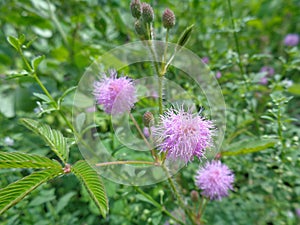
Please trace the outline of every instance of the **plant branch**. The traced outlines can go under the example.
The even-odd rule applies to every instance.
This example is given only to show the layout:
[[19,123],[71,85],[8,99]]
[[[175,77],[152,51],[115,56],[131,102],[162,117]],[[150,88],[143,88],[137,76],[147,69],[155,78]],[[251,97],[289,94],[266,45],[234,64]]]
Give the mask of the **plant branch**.
[[134,189],[144,196],[145,198],[151,202],[154,206],[158,208],[168,216],[176,222],[180,224],[184,225],[186,224],[182,221],[173,216],[166,208],[162,206],[149,195],[143,191],[138,187],[134,186]]
[[191,221],[194,222],[194,217],[191,212],[185,204],[176,187],[174,183],[168,170],[165,165],[162,165],[163,168],[167,174],[166,174],[168,178],[168,181],[174,194],[178,201],[180,206],[181,206],[182,210],[183,208],[185,212]]
[[101,167],[105,166],[116,165],[133,164],[137,164],[152,165],[159,166],[160,164],[156,162],[144,161],[112,161],[114,162],[110,162],[98,163],[94,165],[97,166]]

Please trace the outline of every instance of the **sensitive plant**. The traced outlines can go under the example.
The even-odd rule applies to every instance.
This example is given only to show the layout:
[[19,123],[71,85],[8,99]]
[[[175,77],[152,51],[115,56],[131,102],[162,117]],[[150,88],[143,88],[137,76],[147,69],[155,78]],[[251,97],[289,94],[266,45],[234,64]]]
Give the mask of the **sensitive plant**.
[[[15,153],[1,153],[2,168],[29,168],[42,169],[0,190],[2,202],[1,207],[2,213],[25,197],[30,192],[43,183],[51,179],[65,174],[74,173],[85,186],[104,217],[108,211],[108,202],[102,182],[99,176],[86,161],[78,161],[72,165],[68,163],[69,155],[69,144],[60,131],[52,129],[47,125],[28,119],[22,119],[24,125],[43,138],[60,160],[51,160],[47,158],[35,155]],[[162,63],[154,62],[159,83],[158,91],[159,102],[158,107],[161,115],[160,122],[156,125],[150,112],[144,114],[144,124],[148,129],[147,138],[141,133],[146,143],[149,144],[146,138],[155,140],[157,148],[151,150],[154,161],[153,165],[162,167],[168,170],[164,164],[166,159],[177,160],[181,160],[186,164],[193,161],[194,156],[204,158],[206,148],[213,147],[212,140],[215,128],[212,122],[199,115],[194,115],[189,111],[184,111],[184,104],[178,109],[173,109],[166,110],[162,102],[163,85],[162,80],[166,73],[170,63],[164,54]],[[111,69],[100,78],[94,82],[92,94],[96,103],[108,114],[113,115],[129,113],[137,101],[136,90],[132,80],[126,77],[118,75],[116,70]],[[48,105],[52,107],[51,111],[57,111],[79,141],[82,138],[59,107],[63,98],[75,89],[68,90],[57,102],[38,77],[37,68],[44,57],[37,57],[29,63],[23,53],[24,36],[17,38],[10,36],[7,40],[17,51],[22,56],[28,72],[27,76],[33,77],[44,92],[43,97],[47,97],[50,101]],[[140,24],[140,28],[135,27],[141,39],[148,43],[149,49],[153,50],[150,41],[154,39],[153,23],[155,18],[153,9],[149,4],[133,0],[130,5],[132,15]],[[190,210],[182,199],[181,195],[172,178],[167,178],[181,208],[185,211],[187,220],[183,220],[175,217],[165,209],[163,212],[175,221],[181,224],[199,224],[202,219],[196,217]],[[163,27],[167,29],[166,44],[168,40],[168,32],[175,24],[175,15],[170,9],[166,9],[162,16]],[[178,40],[178,45],[183,46],[187,43],[192,30],[192,26],[185,30]],[[132,161],[117,161],[113,164],[139,164],[144,162]],[[142,130],[132,116],[131,116],[138,131]],[[104,166],[111,164],[108,162],[96,165]],[[41,114],[45,113],[44,109]]]
[[[272,59],[270,55],[249,55],[250,59],[242,53],[246,48],[247,39],[246,34],[242,37],[244,41],[239,43],[240,51],[234,46],[232,51],[226,46],[226,42],[221,41],[226,47],[218,45],[217,51],[226,48],[226,52],[219,55],[214,52],[214,41],[220,42],[219,36],[200,35],[198,24],[191,38],[191,46],[193,50],[199,48],[198,55],[209,55],[211,61],[209,65],[216,71],[221,70],[223,75],[219,81],[222,86],[229,110],[226,137],[221,153],[215,157],[220,158],[235,171],[235,193],[227,198],[222,198],[222,202],[212,201],[207,204],[207,199],[201,200],[198,189],[194,183],[193,179],[198,167],[198,159],[189,164],[172,181],[179,192],[178,204],[181,197],[183,202],[196,208],[199,212],[194,214],[194,209],[190,210],[199,221],[199,214],[203,222],[210,224],[221,224],[235,222],[241,224],[254,223],[251,217],[255,218],[255,223],[264,224],[273,223],[283,223],[289,219],[294,222],[297,215],[297,185],[295,176],[297,169],[297,151],[293,151],[297,143],[297,129],[291,125],[293,119],[289,118],[288,113],[295,112],[295,107],[290,108],[287,104],[291,100],[288,96],[292,93],[297,93],[296,83],[297,79],[295,71],[297,67],[297,48],[283,48],[288,57],[280,57],[280,62]],[[110,196],[110,224],[119,224],[123,222],[120,218],[128,218],[128,225],[134,221],[140,221],[157,224],[163,223],[162,221],[169,220],[171,224],[186,219],[187,212],[181,210],[183,204],[175,207],[174,200],[176,195],[175,191],[168,191],[171,187],[168,181],[153,188],[147,188],[127,189],[121,186],[117,189],[110,190],[112,185],[108,185],[106,193],[113,192]],[[72,137],[71,128],[66,128],[63,117],[47,97],[39,95],[39,100],[42,104],[38,111],[42,116],[39,120],[50,124],[60,130],[67,137]],[[245,22],[250,30],[259,25],[260,20],[251,22],[251,17],[239,20],[234,19],[235,28],[224,24],[209,25],[212,17],[203,16],[203,24],[207,25],[201,28],[202,33],[214,26],[229,29],[216,34],[227,40],[231,36],[240,34]],[[272,65],[276,70],[276,76],[267,76],[268,86],[256,85],[262,75],[257,72],[257,80],[250,71],[258,71],[263,65]],[[138,18],[135,24],[139,24],[142,29],[136,31],[142,40],[148,40],[151,35],[147,30],[155,32],[150,23],[146,23],[138,12],[134,18]],[[79,157],[75,153],[71,152],[74,158],[65,164],[61,163],[60,171],[63,170],[64,180],[68,178],[71,171]],[[72,89],[66,92],[61,99],[47,82],[46,86],[57,102],[60,111],[67,112],[61,102],[72,93]],[[274,44],[277,49],[282,42],[283,35],[269,43],[271,48]],[[177,19],[182,25],[184,21],[193,21],[194,12],[185,19],[183,15]],[[48,115],[55,115],[60,122],[53,122]],[[10,135],[14,143],[18,143],[19,136]],[[39,76],[43,77],[45,67],[40,67]],[[239,72],[239,62],[241,62],[245,75]],[[48,156],[62,162],[58,156],[53,154]],[[120,208],[124,209],[125,216],[117,213]],[[239,11],[234,8],[233,16],[238,16]],[[67,138],[67,143],[72,147],[72,139]],[[161,20],[156,14],[154,18],[156,22]],[[106,222],[98,217],[97,221],[101,223]],[[176,23],[174,31],[181,28]],[[8,150],[14,145],[8,145],[4,143]],[[100,105],[99,110],[104,109],[104,105]],[[147,129],[149,137],[152,129]],[[11,212],[19,212],[14,207]],[[124,37],[124,41],[133,34]],[[172,8],[176,13],[179,9]],[[249,38],[254,38],[248,32]],[[42,78],[42,83],[48,81]],[[124,206],[122,201],[128,202]],[[165,206],[160,209],[159,204]],[[201,214],[205,208],[205,215]],[[266,40],[267,49],[270,49]],[[264,40],[259,44],[264,45]],[[27,53],[25,57],[31,57]],[[16,206],[24,204],[21,202]],[[248,6],[250,11],[252,6]],[[255,139],[256,135],[260,139]],[[204,164],[206,159],[202,159]],[[39,60],[34,63],[37,65]],[[39,193],[43,196],[40,189]]]

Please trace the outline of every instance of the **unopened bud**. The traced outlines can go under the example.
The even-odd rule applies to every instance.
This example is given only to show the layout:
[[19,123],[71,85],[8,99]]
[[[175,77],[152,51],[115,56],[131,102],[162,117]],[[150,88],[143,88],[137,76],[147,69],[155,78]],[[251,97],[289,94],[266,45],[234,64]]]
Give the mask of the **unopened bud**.
[[170,29],[171,28],[175,25],[175,16],[172,10],[171,10],[167,8],[164,12],[162,17],[162,21],[163,25],[166,29]]
[[149,4],[145,3],[142,3],[141,7],[142,9],[142,17],[144,21],[144,22],[149,23],[153,22],[154,18],[154,13],[152,8]]
[[147,34],[146,29],[143,23],[139,20],[138,19],[135,23],[135,25],[134,25],[136,33],[141,36],[145,36]]
[[199,195],[197,191],[196,190],[192,190],[190,193],[191,199],[193,202],[198,202],[199,198]]
[[154,121],[154,117],[152,113],[150,112],[146,112],[145,114],[144,112],[143,118],[143,122],[146,127],[151,127],[149,126],[153,125]]
[[131,12],[133,17],[138,18],[136,19],[140,18],[142,10],[141,9],[141,5],[140,0],[132,0],[130,4]]

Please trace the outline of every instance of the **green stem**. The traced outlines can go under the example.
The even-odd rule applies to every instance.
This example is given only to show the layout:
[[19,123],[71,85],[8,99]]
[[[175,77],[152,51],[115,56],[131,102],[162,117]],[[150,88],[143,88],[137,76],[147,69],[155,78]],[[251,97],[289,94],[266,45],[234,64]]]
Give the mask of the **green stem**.
[[136,164],[151,165],[159,166],[159,163],[147,161],[135,161],[131,160],[133,161],[116,161],[110,162],[98,163],[94,165],[97,166],[101,167],[105,166],[116,165],[133,164]]
[[199,218],[200,220],[202,216],[208,201],[207,200],[204,196],[202,199],[201,205],[199,211],[199,215],[198,213],[199,216]]
[[26,58],[25,57],[21,49],[19,49],[18,52],[21,56],[22,59],[26,66],[30,73],[31,71],[31,73],[34,72],[33,69]]
[[158,95],[159,99],[159,114],[163,114],[163,76],[159,76],[158,78],[158,82],[159,96]]
[[146,41],[147,44],[150,50],[151,54],[153,57],[154,61],[154,65],[157,75],[161,74],[160,73],[159,68],[157,63],[158,61],[156,57],[155,51],[154,51],[152,46],[152,42],[148,40],[149,41]]
[[143,133],[140,127],[132,114],[133,113],[129,113],[129,115],[134,124],[140,135],[146,144],[147,146],[151,151],[152,157],[156,160],[154,161],[158,162],[158,158],[155,151],[151,145],[148,141],[144,134]]
[[[232,28],[233,30],[234,40],[236,48],[236,50],[238,54],[238,60],[239,60],[238,64],[240,71],[241,74],[244,80],[245,86],[247,93],[250,93],[249,80],[246,74],[242,63],[240,47],[239,43],[238,34],[237,34],[234,20],[233,16],[231,0],[227,0],[228,4],[229,11],[230,15]],[[250,109],[252,112],[254,116],[254,122],[256,130],[259,136],[260,136],[259,124],[258,123],[259,117],[255,109],[255,108],[251,101],[250,104]]]
[[184,225],[186,224],[182,221],[173,216],[166,208],[162,206],[149,195],[143,191],[138,187],[134,186],[135,190],[137,191],[141,194],[147,199],[156,207],[159,209],[168,216],[176,222],[180,224]]
[[52,10],[50,4],[49,0],[47,0],[47,2],[49,10],[50,17],[53,22],[57,28],[63,40],[64,44],[68,47],[69,47],[69,45],[66,35],[59,22],[56,16]]
[[161,69],[161,74],[165,74],[166,57],[167,53],[168,43],[169,33],[169,29],[167,29],[165,41],[165,45],[164,52],[162,60]]
[[178,200],[179,204],[180,205],[183,210],[184,208],[185,213],[186,213],[190,220],[190,221],[194,223],[194,217],[189,209],[185,204],[179,193],[179,192],[176,187],[174,183],[168,170],[169,169],[164,166],[166,165],[162,165],[162,167],[165,171],[168,178],[169,185],[170,185],[172,190],[175,195],[176,199]]
[[238,64],[240,71],[243,77],[244,75],[244,71],[241,59],[241,57],[239,43],[237,33],[235,29],[235,23],[233,17],[232,9],[231,0],[228,0],[229,11],[231,19],[232,29],[233,29],[234,39],[236,47],[236,49],[238,53],[239,62]]
[[278,128],[277,132],[280,139],[281,143],[284,149],[285,147],[285,143],[284,138],[282,132],[283,131],[282,126],[282,120],[281,122],[282,117],[280,107],[280,105],[278,105],[277,120],[277,124]]

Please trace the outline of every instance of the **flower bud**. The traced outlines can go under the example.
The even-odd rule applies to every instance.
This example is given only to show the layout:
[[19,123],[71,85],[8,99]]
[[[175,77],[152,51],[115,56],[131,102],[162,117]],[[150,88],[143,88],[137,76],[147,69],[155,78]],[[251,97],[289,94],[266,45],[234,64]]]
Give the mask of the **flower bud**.
[[143,122],[146,127],[151,127],[149,126],[153,125],[154,121],[154,117],[152,113],[148,111],[149,112],[144,113],[143,118]]
[[142,3],[141,7],[142,9],[142,17],[144,21],[144,22],[149,23],[153,22],[154,18],[154,13],[152,8],[149,4],[145,3]]
[[138,18],[136,19],[140,18],[142,10],[141,9],[141,5],[140,0],[132,0],[130,4],[131,12],[133,17]]
[[162,21],[163,25],[166,29],[170,29],[171,28],[175,25],[175,16],[172,10],[171,10],[167,8],[164,12],[162,17]]
[[134,25],[136,33],[141,36],[145,36],[147,34],[146,29],[143,23],[139,20],[138,19],[135,23],[135,25]]
[[198,202],[199,198],[199,195],[197,191],[196,190],[192,190],[190,193],[191,199],[193,202]]

